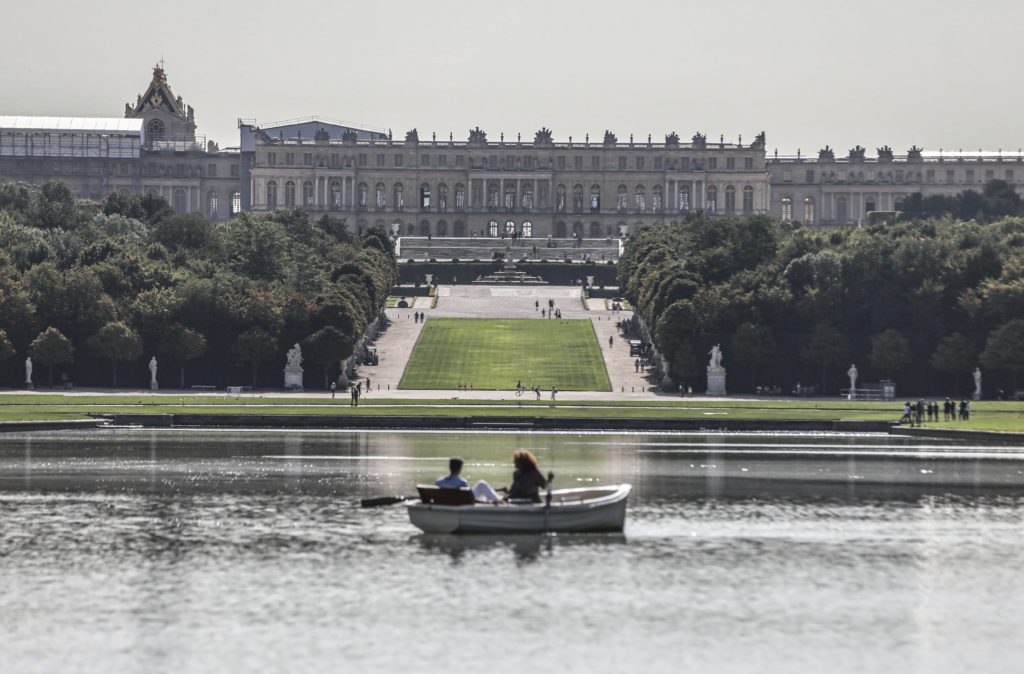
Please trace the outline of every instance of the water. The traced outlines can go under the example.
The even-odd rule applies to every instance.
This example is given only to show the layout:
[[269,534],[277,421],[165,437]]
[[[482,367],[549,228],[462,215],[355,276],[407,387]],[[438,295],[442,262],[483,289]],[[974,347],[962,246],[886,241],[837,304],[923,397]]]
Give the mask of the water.
[[[1024,528],[1024,452],[1009,448],[960,445],[868,435],[648,435],[117,431],[0,438],[0,672],[426,671],[528,668],[554,672],[865,672],[1016,672],[1024,638]],[[510,452],[519,447],[534,449],[561,487],[627,481],[635,485],[624,534],[493,537],[423,536],[410,526],[404,508],[358,509],[359,497],[400,493],[441,473],[451,453],[465,457],[467,477],[507,484]]]

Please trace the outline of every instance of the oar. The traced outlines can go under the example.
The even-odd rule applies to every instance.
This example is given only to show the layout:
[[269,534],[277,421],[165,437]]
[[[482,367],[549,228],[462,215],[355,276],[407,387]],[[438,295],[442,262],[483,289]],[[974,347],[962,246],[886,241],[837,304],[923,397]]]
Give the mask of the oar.
[[409,500],[414,500],[419,498],[419,496],[385,496],[381,497],[377,497],[364,499],[360,500],[360,506],[364,508],[378,507],[392,505]]
[[552,485],[554,478],[554,473],[550,470],[547,476],[547,487],[546,500],[544,514],[544,521],[543,528],[545,532],[549,530],[549,513],[551,508],[552,498]]

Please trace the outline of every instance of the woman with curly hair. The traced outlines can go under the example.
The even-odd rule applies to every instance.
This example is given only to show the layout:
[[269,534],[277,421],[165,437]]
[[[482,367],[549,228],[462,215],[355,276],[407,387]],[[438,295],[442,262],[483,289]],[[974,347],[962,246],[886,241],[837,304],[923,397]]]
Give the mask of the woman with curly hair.
[[489,484],[482,480],[475,484],[472,491],[478,501],[495,502],[512,499],[530,500],[534,502],[541,502],[540,491],[547,486],[547,482],[538,467],[537,460],[532,453],[526,450],[518,450],[513,455],[513,462],[515,467],[512,484],[507,490],[507,494],[503,499]]

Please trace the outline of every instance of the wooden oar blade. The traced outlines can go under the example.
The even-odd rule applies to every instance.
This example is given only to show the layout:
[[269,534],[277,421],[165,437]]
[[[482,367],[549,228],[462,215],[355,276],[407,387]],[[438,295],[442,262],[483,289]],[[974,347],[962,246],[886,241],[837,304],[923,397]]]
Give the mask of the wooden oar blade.
[[360,506],[364,508],[378,507],[392,505],[416,498],[418,497],[402,496],[385,496],[383,497],[378,497],[363,499],[360,502]]

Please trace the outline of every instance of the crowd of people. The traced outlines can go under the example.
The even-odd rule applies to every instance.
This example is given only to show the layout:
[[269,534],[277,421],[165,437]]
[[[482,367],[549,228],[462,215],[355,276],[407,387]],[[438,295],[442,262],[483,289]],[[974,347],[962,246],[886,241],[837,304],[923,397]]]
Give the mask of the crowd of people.
[[[911,426],[919,426],[926,422],[940,422],[940,403],[936,401],[927,401],[921,399],[916,402],[906,402],[903,407],[903,413],[900,420],[900,424],[907,423]],[[947,397],[941,405],[943,421],[969,421],[971,409],[970,401],[963,399],[958,402]]]

